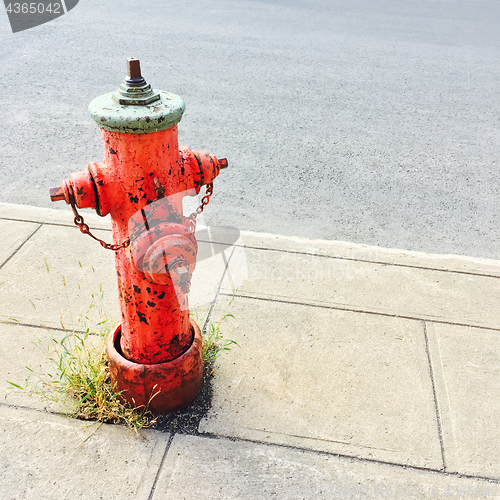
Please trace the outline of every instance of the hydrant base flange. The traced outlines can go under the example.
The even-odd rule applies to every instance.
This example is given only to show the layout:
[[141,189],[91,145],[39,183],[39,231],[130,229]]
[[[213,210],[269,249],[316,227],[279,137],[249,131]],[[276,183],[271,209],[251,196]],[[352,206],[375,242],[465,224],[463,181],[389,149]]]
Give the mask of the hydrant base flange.
[[119,397],[135,407],[147,406],[153,414],[160,415],[176,411],[190,404],[200,392],[203,381],[202,341],[201,332],[197,324],[191,318],[190,322],[193,335],[192,345],[179,357],[167,362],[156,364],[144,364],[136,363],[125,358],[120,351],[121,324],[109,335],[106,346],[111,380],[115,392],[120,392]]

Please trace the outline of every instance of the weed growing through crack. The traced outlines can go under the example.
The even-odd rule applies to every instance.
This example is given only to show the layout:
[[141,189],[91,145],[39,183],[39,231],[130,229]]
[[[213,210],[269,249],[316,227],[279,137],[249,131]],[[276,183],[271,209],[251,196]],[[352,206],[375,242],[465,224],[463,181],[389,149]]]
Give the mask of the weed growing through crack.
[[226,318],[230,317],[234,318],[234,315],[228,313],[224,315],[220,321],[216,323],[209,323],[205,333],[203,333],[203,341],[202,352],[204,363],[211,363],[221,355],[223,351],[229,351],[232,345],[238,345],[236,341],[232,340],[227,340],[222,343],[224,339],[221,330],[221,324]]
[[[122,402],[111,383],[105,347],[106,339],[111,331],[110,322],[102,308],[104,294],[101,286],[98,296],[92,294],[92,303],[86,312],[81,311],[78,319],[81,331],[74,331],[66,335],[60,340],[53,338],[46,344],[38,338],[35,342],[53,364],[56,372],[37,376],[32,369],[26,367],[30,373],[24,386],[8,381],[11,387],[40,395],[53,402],[69,406],[69,413],[77,418],[112,423],[124,423],[136,431],[154,424],[156,420],[149,410],[147,406],[134,407]],[[219,322],[209,324],[203,335],[203,359],[206,366],[210,365],[223,351],[227,351],[235,341],[223,341],[220,325],[227,317],[234,317],[227,313]],[[100,319],[96,329],[92,330],[87,326],[90,321],[88,312],[97,307]],[[67,298],[66,280],[63,275],[62,280]],[[60,325],[66,331],[61,314]],[[45,265],[50,277],[49,266],[45,258]]]

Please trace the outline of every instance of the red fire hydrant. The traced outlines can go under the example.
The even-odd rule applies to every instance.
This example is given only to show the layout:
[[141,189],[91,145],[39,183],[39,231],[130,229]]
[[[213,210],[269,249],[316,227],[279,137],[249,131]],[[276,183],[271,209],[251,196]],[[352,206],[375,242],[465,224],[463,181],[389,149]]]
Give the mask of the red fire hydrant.
[[[58,188],[51,189],[51,201],[65,200],[75,211],[75,222],[83,232],[92,235],[76,208],[94,208],[101,217],[111,213],[113,244],[107,244],[98,239],[102,246],[114,250],[121,312],[121,323],[107,340],[107,352],[112,383],[123,398],[135,406],[148,405],[152,412],[159,414],[175,411],[191,403],[200,391],[203,378],[202,343],[200,329],[189,316],[188,295],[191,276],[196,263],[197,245],[194,235],[196,215],[202,211],[212,192],[212,182],[227,162],[203,151],[194,152],[184,146],[179,151],[177,126],[186,107],[181,98],[168,92],[153,90],[141,75],[139,60],[129,58],[127,62],[128,76],[118,90],[96,98],[88,108],[101,130],[104,150],[104,163],[90,163],[88,168],[73,174]],[[187,194],[196,195],[205,184],[207,192],[198,210],[189,217],[183,215],[182,198]]]

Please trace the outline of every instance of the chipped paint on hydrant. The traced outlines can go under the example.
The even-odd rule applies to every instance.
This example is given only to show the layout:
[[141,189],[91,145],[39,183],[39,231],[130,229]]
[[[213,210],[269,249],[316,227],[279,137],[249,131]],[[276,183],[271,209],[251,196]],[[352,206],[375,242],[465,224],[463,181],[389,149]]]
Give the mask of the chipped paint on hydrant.
[[182,200],[184,196],[198,194],[203,185],[207,185],[207,194],[201,207],[201,211],[212,191],[212,183],[227,162],[203,151],[195,152],[185,147],[179,149],[177,127],[185,108],[181,98],[171,93],[155,90],[142,78],[139,60],[128,58],[127,63],[127,78],[117,91],[96,98],[88,108],[101,131],[104,150],[104,163],[90,163],[86,169],[73,174],[57,188],[51,190],[52,201],[65,200],[74,209],[76,222],[84,233],[91,234],[76,208],[94,208],[100,216],[111,215],[113,238],[113,246],[100,241],[102,246],[114,250],[121,312],[121,323],[107,340],[107,352],[112,383],[123,398],[135,406],[146,405],[157,415],[173,412],[191,403],[200,391],[203,378],[202,343],[200,330],[189,314],[188,295],[191,277],[196,263],[197,243],[194,234],[196,215],[183,216]]

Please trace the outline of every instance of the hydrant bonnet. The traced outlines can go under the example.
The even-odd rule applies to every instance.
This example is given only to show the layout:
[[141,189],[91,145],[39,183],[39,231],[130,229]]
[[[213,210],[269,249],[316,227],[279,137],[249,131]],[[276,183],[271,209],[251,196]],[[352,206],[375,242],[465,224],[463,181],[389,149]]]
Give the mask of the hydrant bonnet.
[[108,93],[98,97],[91,102],[89,106],[90,114],[100,128],[108,131],[115,132],[138,134],[143,134],[165,130],[179,123],[185,110],[185,103],[180,97],[169,92],[151,89],[140,73],[139,61],[130,57],[127,61],[129,70],[126,79],[117,91]]

